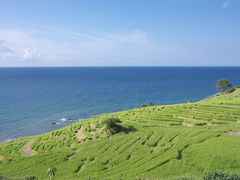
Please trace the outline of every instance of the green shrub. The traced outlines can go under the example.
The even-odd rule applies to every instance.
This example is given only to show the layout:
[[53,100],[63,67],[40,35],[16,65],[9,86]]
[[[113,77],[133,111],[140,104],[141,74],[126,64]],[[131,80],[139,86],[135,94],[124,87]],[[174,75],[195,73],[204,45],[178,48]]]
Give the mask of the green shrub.
[[24,180],[36,180],[38,179],[34,176],[26,176],[25,175]]
[[240,180],[240,175],[236,174],[232,174],[224,172],[210,172],[206,174],[203,178],[205,180]]
[[97,122],[95,126],[97,128],[99,128],[99,124]]
[[237,89],[234,87],[225,91],[225,94],[229,94],[235,91]]
[[0,175],[0,180],[10,180],[3,177]]

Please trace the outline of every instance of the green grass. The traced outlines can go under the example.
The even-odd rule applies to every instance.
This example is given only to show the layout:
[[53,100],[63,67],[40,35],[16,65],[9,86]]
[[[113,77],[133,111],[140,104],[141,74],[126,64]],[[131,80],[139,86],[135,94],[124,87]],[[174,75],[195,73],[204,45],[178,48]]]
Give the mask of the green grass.
[[[209,99],[194,103],[158,106],[147,107],[120,112],[99,115],[63,128],[39,136],[21,138],[0,144],[0,175],[4,177],[13,178],[19,178],[29,175],[35,176],[39,179],[48,179],[47,169],[54,166],[58,169],[54,178],[59,180],[74,179],[182,179],[186,178],[193,179],[197,179],[203,177],[207,172],[214,171],[222,171],[232,173],[240,173],[240,136],[235,136],[226,134],[228,130],[240,132],[240,98],[240,89],[238,89],[230,94],[215,96]],[[102,122],[111,117],[119,117],[127,131],[107,138],[104,132]],[[23,148],[31,139],[35,139],[34,143],[29,147],[38,153],[36,155],[26,157]],[[84,129],[85,138],[79,140],[75,135],[82,126]]]

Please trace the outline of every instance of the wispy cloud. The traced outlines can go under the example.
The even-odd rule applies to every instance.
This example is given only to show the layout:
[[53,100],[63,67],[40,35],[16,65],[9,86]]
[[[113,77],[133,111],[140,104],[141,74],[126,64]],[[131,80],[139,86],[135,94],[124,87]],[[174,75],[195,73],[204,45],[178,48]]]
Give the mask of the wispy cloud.
[[5,41],[5,39],[1,38],[0,39],[0,59],[6,59],[11,56],[14,52],[7,44]]
[[68,35],[68,37],[77,38],[85,38],[93,40],[100,40],[98,37],[91,35],[83,33],[75,32],[70,31],[58,28],[51,27],[47,26],[45,26],[45,28],[50,30],[53,31],[54,31],[59,33]]
[[43,31],[38,31],[0,30],[0,35],[5,39],[0,41],[0,65],[7,65],[15,62],[22,63],[22,65],[67,65],[114,65],[116,64],[121,65],[135,63],[139,61],[147,61],[153,59],[159,59],[161,56],[161,52],[167,50],[168,48],[151,41],[146,33],[140,30],[134,30],[124,34],[125,33],[106,34],[101,37],[77,32],[73,32],[65,30],[52,28],[51,30]]
[[227,8],[230,4],[230,1],[226,1],[222,4],[221,8],[223,9]]

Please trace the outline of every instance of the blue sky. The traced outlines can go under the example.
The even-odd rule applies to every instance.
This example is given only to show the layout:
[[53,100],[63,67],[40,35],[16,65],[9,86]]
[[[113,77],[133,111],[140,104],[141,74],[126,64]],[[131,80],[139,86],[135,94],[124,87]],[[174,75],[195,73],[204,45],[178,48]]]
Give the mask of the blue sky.
[[240,0],[164,0],[121,0],[117,1],[111,0],[31,0],[0,0],[0,66],[240,66]]

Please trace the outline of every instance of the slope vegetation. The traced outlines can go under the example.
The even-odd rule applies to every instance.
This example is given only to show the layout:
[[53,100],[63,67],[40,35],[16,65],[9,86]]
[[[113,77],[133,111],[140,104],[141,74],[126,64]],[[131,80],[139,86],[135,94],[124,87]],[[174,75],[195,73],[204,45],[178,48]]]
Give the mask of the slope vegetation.
[[[172,105],[154,106],[113,113],[98,115],[64,128],[33,137],[27,137],[14,140],[0,144],[0,175],[5,177],[16,178],[32,175],[40,179],[45,179],[49,178],[46,172],[49,167],[55,167],[58,169],[54,179],[146,179],[171,179],[177,177],[201,177],[206,173],[212,171],[224,171],[234,173],[240,173],[240,89],[238,89],[230,94],[217,96],[195,103],[180,104]],[[112,117],[116,117],[122,120],[125,131],[107,138],[102,121]]]

